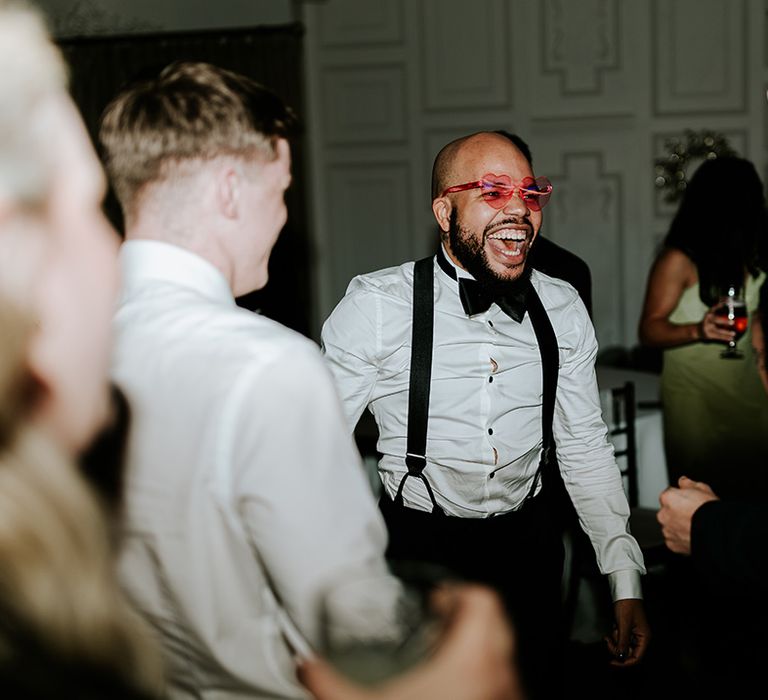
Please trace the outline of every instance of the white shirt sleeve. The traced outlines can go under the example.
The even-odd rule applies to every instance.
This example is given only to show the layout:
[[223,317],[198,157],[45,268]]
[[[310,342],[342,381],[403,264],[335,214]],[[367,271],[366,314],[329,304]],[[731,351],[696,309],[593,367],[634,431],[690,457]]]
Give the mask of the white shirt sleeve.
[[353,431],[370,400],[376,381],[378,370],[377,356],[381,345],[381,296],[360,289],[357,278],[352,281],[346,294],[323,325],[322,332],[322,347],[325,358],[332,373],[345,411],[349,430]]
[[[392,588],[383,557],[387,535],[357,451],[347,428],[330,375],[316,349],[301,349],[272,363],[253,385],[239,413],[236,432],[238,439],[234,454],[234,486],[238,512],[254,550],[291,618],[312,643],[317,642],[320,593],[327,586],[356,577],[369,582],[362,594],[369,600],[379,581],[386,591]],[[382,595],[381,606],[389,605]]]
[[567,315],[576,331],[574,344],[561,358],[553,429],[557,445],[558,459],[565,486],[573,501],[582,526],[593,544],[601,572],[608,575],[614,599],[641,598],[640,574],[645,572],[642,555],[636,542],[628,530],[629,508],[602,416],[594,368],[597,346],[593,328],[581,300],[577,297]]

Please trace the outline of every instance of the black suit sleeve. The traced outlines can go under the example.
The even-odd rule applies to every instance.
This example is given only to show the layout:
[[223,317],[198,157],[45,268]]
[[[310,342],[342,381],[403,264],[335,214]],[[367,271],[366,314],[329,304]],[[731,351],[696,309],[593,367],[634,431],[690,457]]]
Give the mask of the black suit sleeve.
[[768,592],[768,505],[749,503],[714,501],[703,505],[695,512],[692,520],[691,541],[693,562],[700,575],[714,588],[738,594],[765,596]]
[[532,267],[550,276],[567,281],[576,289],[583,301],[591,318],[592,314],[592,283],[590,269],[586,262],[573,253],[540,235],[531,249],[528,260]]

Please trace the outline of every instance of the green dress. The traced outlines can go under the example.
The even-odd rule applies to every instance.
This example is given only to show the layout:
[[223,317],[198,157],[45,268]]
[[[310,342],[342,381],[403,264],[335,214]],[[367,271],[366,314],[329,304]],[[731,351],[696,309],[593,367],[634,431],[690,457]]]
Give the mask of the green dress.
[[[719,343],[695,343],[665,350],[661,389],[664,414],[665,449],[671,484],[675,484],[680,474],[709,483],[721,497],[764,498],[768,495],[768,396],[758,374],[755,353],[751,347],[751,326],[737,344],[745,359],[724,359],[719,356],[726,345]],[[699,297],[699,288],[697,284],[685,290],[670,319],[673,323],[695,323],[701,320],[708,309]],[[765,277],[764,272],[756,279],[748,278],[744,298],[750,315],[757,309],[759,288]]]

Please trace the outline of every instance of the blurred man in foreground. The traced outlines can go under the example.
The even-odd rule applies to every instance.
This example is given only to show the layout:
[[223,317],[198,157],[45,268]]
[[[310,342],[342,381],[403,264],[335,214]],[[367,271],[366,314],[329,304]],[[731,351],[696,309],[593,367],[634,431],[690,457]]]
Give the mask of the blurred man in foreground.
[[764,659],[768,653],[765,630],[768,625],[768,549],[768,509],[764,503],[721,500],[708,485],[682,476],[677,486],[666,489],[660,496],[661,509],[657,515],[668,549],[690,558],[676,563],[683,590],[681,613],[689,610],[698,633],[692,641],[699,655],[697,677],[702,697],[747,697],[762,679]]

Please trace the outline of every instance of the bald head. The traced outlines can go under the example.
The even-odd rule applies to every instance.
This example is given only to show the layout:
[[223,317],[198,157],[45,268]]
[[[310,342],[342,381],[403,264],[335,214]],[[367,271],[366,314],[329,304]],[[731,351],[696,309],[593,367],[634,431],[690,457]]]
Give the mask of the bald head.
[[[527,161],[525,156],[510,139],[496,132],[479,132],[455,140],[449,143],[440,150],[435,159],[432,172],[432,199],[437,198],[448,187],[468,181],[466,174],[472,163],[485,154],[496,151],[503,153],[513,151]],[[482,173],[475,178],[480,177]]]

